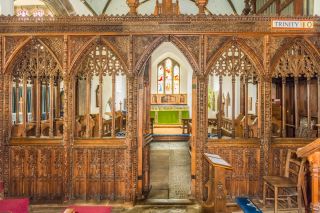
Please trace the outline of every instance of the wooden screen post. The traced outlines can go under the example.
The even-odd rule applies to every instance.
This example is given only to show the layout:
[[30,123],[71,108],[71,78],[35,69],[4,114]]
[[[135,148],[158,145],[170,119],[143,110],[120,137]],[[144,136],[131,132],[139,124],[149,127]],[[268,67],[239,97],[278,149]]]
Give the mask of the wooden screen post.
[[20,90],[19,85],[19,79],[16,78],[16,88],[15,93],[16,101],[15,105],[16,103],[16,124],[20,123],[19,122],[19,103],[20,99],[19,101],[20,97],[19,90]]
[[87,74],[86,79],[86,137],[88,138],[92,136],[91,133],[92,135],[90,128],[90,122],[91,100],[91,75],[89,74]]
[[261,94],[262,84],[261,77],[259,77],[258,80],[258,97],[257,95],[258,99],[258,105],[257,109],[258,108],[257,112],[258,118],[258,138],[262,137],[261,136],[262,120],[262,114],[261,110],[262,104],[261,102],[262,98],[262,92]]
[[32,119],[32,121],[35,122],[36,116],[36,107],[37,109],[36,105],[37,107],[36,103],[36,99],[37,95],[36,95],[37,90],[36,87],[37,89],[36,83],[37,83],[36,79],[33,79],[32,82],[32,90],[31,94],[32,93],[31,101],[32,105],[31,103]]
[[111,110],[112,114],[112,127],[111,136],[114,137],[115,137],[116,130],[115,119],[116,119],[115,116],[115,95],[116,91],[114,90],[116,90],[115,86],[116,82],[116,76],[114,72],[112,75],[112,106]]
[[103,91],[103,77],[102,72],[100,72],[99,77],[99,89],[100,91],[98,99],[99,97],[99,104],[100,102],[99,107],[99,138],[102,138],[103,136],[103,105],[102,107],[103,103],[102,104],[103,96],[102,95]]
[[312,130],[311,129],[311,115],[310,100],[310,90],[311,78],[309,77],[307,77],[307,123],[308,133],[309,131],[308,137],[311,137]]
[[282,137],[286,137],[286,77],[282,77],[282,132],[281,130],[282,134]]
[[[61,103],[60,102],[60,80],[58,77],[57,80],[55,90],[55,115],[56,113],[55,117],[58,118],[60,118],[61,117],[60,112]],[[76,90],[73,91],[76,93]]]
[[244,128],[244,137],[247,138],[248,138],[249,134],[247,133],[249,133],[248,122],[248,76],[244,76],[245,78],[245,98],[244,102],[245,106],[245,119],[244,123],[245,121]]
[[54,80],[53,76],[50,76],[50,81],[49,79],[50,87],[50,107],[49,111],[50,109],[49,118],[49,137],[53,137],[54,131]]
[[235,138],[235,76],[233,73],[232,78],[232,131],[231,129],[232,134],[232,138]]
[[[317,116],[318,118],[318,123],[317,121],[318,125],[320,122],[320,78],[318,75],[317,79],[317,83],[318,95],[317,99],[318,97],[318,104],[317,102],[318,108],[317,106],[318,112]],[[319,124],[318,127],[318,137],[320,137],[320,126]]]
[[22,97],[23,103],[22,111],[23,119],[23,137],[26,137],[27,133],[27,80],[25,76],[23,78],[23,99]]
[[48,100],[49,96],[49,92],[47,79],[46,78],[45,85],[46,90],[45,99],[46,111],[45,115],[46,113],[46,119],[44,120],[50,120],[48,119],[49,117],[49,106],[48,108],[49,102]]
[[41,89],[42,85],[41,81],[38,76],[36,80],[36,97],[37,95],[36,104],[36,109],[37,113],[36,118],[36,137],[40,137],[41,119],[41,110],[42,112],[41,107],[42,107],[41,100]]
[[222,138],[222,77],[220,74],[219,79],[219,103],[218,107],[219,112],[218,117],[218,138]]
[[296,137],[298,133],[297,133],[299,126],[299,119],[298,102],[298,93],[299,79],[298,77],[294,77],[294,101],[295,117],[295,135]]

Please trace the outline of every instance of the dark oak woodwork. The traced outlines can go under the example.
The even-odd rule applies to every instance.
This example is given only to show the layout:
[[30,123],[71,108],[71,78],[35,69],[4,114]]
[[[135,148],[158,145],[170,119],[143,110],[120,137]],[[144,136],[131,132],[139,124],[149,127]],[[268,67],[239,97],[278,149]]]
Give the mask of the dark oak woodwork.
[[[319,92],[319,80],[315,80],[319,70],[319,19],[315,17],[295,17],[294,20],[307,20],[314,21],[314,29],[271,29],[271,17],[255,16],[203,16],[151,17],[145,16],[53,17],[36,18],[0,17],[0,73],[0,107],[0,179],[4,181],[5,195],[14,197],[29,196],[33,201],[96,200],[118,200],[132,202],[149,190],[149,154],[148,117],[145,113],[149,111],[150,97],[146,82],[138,80],[139,74],[155,49],[164,42],[171,42],[183,53],[193,69],[192,90],[192,126],[190,139],[191,153],[192,196],[199,201],[203,201],[204,185],[208,178],[208,167],[203,158],[203,152],[217,153],[231,164],[234,169],[226,173],[226,186],[228,199],[243,195],[261,198],[261,179],[263,175],[270,174],[279,175],[283,169],[287,150],[301,147],[312,141],[301,138],[290,138],[276,139],[272,138],[272,124],[278,124],[281,131],[281,106],[272,104],[272,79],[286,77],[287,87],[285,100],[289,95],[290,77],[302,77],[295,85],[295,96],[300,98],[298,102],[288,102],[286,109],[293,113],[283,115],[297,130],[301,118],[307,118],[308,128],[315,118],[320,118],[319,109]],[[237,49],[243,58],[243,63],[255,69],[244,69],[258,79],[258,120],[257,127],[253,126],[260,138],[240,139],[245,133],[237,131],[237,118],[230,120],[223,119],[222,100],[222,77],[220,80],[218,128],[219,138],[224,128],[234,139],[208,139],[208,114],[207,110],[208,82],[207,77],[221,58],[221,65],[227,60],[222,57],[231,48]],[[90,81],[87,80],[85,115],[77,117],[77,94],[75,90],[77,84],[75,76],[80,64],[84,62],[89,50],[99,45],[109,48],[125,72],[127,79],[127,112],[125,123],[127,132],[125,138],[102,138],[102,130],[108,129],[108,136],[115,136],[115,129],[120,128],[116,111],[112,110],[113,120],[103,120],[101,114],[91,115],[90,110]],[[50,119],[41,120],[41,99],[43,79],[34,79],[32,94],[32,111],[35,122],[26,124],[16,117],[16,131],[21,133],[19,138],[12,137],[12,105],[13,65],[22,60],[22,52],[29,48],[31,43],[38,39],[42,41],[54,60],[61,68],[65,95],[63,101],[55,106],[58,117],[53,115],[53,107],[48,110]],[[241,115],[246,115],[242,125],[250,131],[250,118],[244,106],[248,106],[248,91],[245,80],[241,85]],[[26,110],[25,94],[23,94],[23,108],[16,101],[17,109]],[[50,78],[50,102],[52,107],[53,86]],[[273,117],[272,112],[279,107],[279,120]],[[281,99],[281,82],[279,81],[277,98]],[[59,105],[63,105],[63,118],[58,111]],[[290,62],[292,66],[285,67],[280,61]],[[28,132],[34,131],[36,138],[30,136]],[[233,74],[222,70],[220,75]],[[288,54],[297,50],[294,56]],[[288,117],[294,113],[294,120]],[[57,91],[54,98],[58,97]]]

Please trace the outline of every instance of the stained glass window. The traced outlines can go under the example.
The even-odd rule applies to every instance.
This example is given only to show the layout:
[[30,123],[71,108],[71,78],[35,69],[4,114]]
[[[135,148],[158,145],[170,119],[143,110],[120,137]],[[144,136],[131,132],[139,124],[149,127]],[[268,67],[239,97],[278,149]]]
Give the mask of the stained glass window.
[[178,65],[175,65],[173,71],[173,93],[175,94],[179,94],[180,90],[179,92],[180,86],[180,69]]
[[158,94],[179,94],[180,92],[180,67],[178,63],[172,59],[170,58],[166,58],[166,59],[159,63],[158,66],[157,80],[158,90]]
[[159,94],[163,94],[164,92],[164,74],[163,67],[161,64],[158,68],[158,92]]

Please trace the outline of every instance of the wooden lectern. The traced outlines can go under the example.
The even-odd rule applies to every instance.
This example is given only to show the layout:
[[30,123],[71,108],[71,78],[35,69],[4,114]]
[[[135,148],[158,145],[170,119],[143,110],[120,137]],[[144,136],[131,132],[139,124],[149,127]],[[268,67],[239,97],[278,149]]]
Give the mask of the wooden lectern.
[[207,188],[208,192],[208,196],[206,201],[205,202],[204,208],[205,212],[209,212],[220,213],[226,212],[226,199],[225,176],[225,170],[232,170],[232,168],[230,164],[223,159],[218,155],[206,153],[204,155],[205,159],[209,162],[209,177],[208,181],[205,185]]
[[313,213],[320,213],[320,138],[318,138],[318,139],[307,145],[299,149],[298,149],[297,153],[298,157],[306,157],[310,163],[311,176],[312,180],[312,199],[311,208]]

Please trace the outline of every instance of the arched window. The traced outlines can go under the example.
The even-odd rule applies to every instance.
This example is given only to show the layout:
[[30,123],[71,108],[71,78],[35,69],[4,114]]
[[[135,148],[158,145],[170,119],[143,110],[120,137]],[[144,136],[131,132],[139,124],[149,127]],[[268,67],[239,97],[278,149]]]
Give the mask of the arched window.
[[157,76],[158,94],[180,94],[180,65],[174,60],[170,58],[166,58],[158,64],[157,69]]

